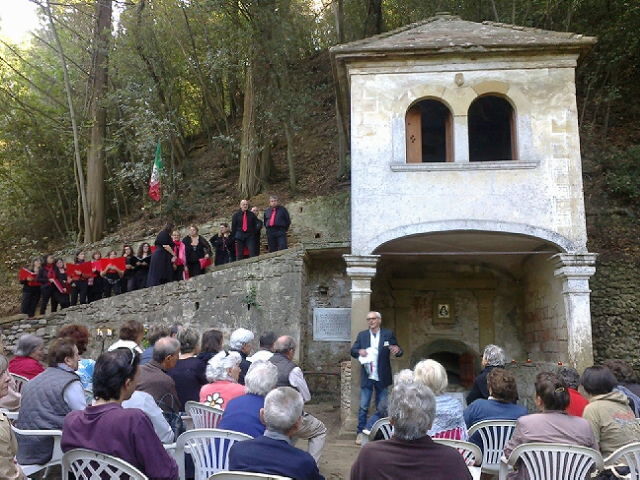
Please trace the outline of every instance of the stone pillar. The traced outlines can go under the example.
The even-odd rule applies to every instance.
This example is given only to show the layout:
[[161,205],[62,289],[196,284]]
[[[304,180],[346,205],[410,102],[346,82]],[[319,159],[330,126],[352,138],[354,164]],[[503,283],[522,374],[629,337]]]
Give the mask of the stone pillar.
[[[376,273],[376,266],[379,255],[343,255],[347,265],[347,274],[351,279],[351,344],[356,340],[358,332],[368,329],[366,318],[367,313],[371,310],[371,281]],[[343,425],[343,431],[355,433],[357,429],[360,389],[360,379],[361,367],[357,359],[352,359],[351,378],[351,393],[350,412]]]
[[595,266],[596,254],[587,253],[585,254],[562,254],[554,255],[551,259],[555,264],[554,276],[562,280],[562,291],[565,307],[566,324],[568,332],[568,355],[571,366],[582,372],[585,368],[593,365],[593,354],[592,329],[590,307],[590,298],[589,279],[595,272]]
[[455,115],[453,123],[453,139],[455,156],[454,154],[454,161],[460,163],[468,163],[470,158],[469,150],[468,129],[468,119],[467,115]]

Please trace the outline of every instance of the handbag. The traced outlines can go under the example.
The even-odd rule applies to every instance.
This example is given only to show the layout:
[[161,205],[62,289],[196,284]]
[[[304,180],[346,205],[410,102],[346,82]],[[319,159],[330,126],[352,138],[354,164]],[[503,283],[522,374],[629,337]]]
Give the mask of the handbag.
[[629,467],[626,465],[622,464],[620,465],[616,465],[605,467],[595,478],[595,480],[611,480],[626,479],[631,480],[631,475]]
[[[158,407],[162,410],[164,418],[168,422],[174,434],[176,440],[180,435],[186,431],[186,425],[180,414],[176,410],[174,406],[174,398],[172,394],[166,393],[157,403]],[[169,396],[170,403],[164,401]]]

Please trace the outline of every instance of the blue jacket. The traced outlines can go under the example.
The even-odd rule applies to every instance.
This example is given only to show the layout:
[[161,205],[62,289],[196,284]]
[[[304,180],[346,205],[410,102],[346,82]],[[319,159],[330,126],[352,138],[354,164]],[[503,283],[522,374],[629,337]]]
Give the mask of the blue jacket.
[[[389,345],[398,345],[396,338],[391,330],[380,328],[378,351],[378,362],[377,366],[379,379],[382,388],[386,388],[393,383],[390,361],[390,349],[384,346],[387,341]],[[370,348],[370,331],[366,330],[359,333],[350,353],[353,358],[359,358],[359,350]],[[364,387],[368,379],[368,375],[363,365],[361,371],[361,387]],[[403,351],[401,349],[396,356],[399,357],[403,355]]]

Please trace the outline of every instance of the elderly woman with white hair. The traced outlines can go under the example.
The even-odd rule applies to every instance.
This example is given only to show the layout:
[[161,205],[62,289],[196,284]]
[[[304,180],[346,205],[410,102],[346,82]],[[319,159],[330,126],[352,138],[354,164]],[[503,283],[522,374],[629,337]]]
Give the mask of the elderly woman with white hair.
[[468,435],[466,425],[464,421],[462,405],[459,401],[444,393],[448,385],[448,380],[446,370],[441,364],[433,360],[429,359],[420,361],[415,367],[414,372],[414,382],[418,382],[430,388],[436,396],[436,413],[432,428],[428,432],[432,438],[443,438],[459,440],[468,440]]
[[22,376],[30,380],[45,370],[41,363],[44,350],[44,340],[36,335],[31,334],[21,336],[14,351],[14,356],[9,363],[8,372]]
[[251,354],[253,347],[252,343],[254,339],[254,334],[250,331],[244,328],[240,328],[231,333],[230,340],[229,339],[230,347],[230,351],[239,353],[241,357],[240,370],[238,381],[241,385],[245,385],[245,376],[251,364],[251,362],[246,358]]
[[264,401],[267,394],[276,387],[278,375],[278,368],[270,361],[259,360],[252,363],[246,376],[245,390],[247,394],[231,399],[217,428],[245,433],[255,438],[264,435],[265,427],[260,418],[260,411],[264,406]]
[[222,351],[217,354],[207,363],[206,374],[207,379],[210,383],[202,387],[200,391],[200,402],[209,405],[216,406],[224,410],[230,400],[244,394],[246,389],[237,382],[240,371],[239,365],[241,360],[240,355],[236,352],[228,352]]

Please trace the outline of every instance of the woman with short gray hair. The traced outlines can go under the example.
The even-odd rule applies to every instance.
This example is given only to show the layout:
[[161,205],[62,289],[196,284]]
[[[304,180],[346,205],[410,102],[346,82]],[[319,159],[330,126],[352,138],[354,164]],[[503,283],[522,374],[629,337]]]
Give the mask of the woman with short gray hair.
[[487,376],[489,372],[495,368],[504,368],[506,361],[506,356],[504,350],[496,345],[490,344],[485,347],[482,359],[483,370],[476,378],[469,394],[467,395],[466,400],[467,405],[469,405],[475,400],[480,398],[485,399],[489,399],[489,393],[487,383]]
[[14,352],[15,356],[9,363],[9,372],[26,378],[30,380],[45,370],[40,363],[44,350],[44,340],[36,335],[28,334],[20,337]]
[[241,358],[238,352],[231,352],[221,351],[213,357],[208,363],[206,369],[206,378],[210,383],[201,387],[199,398],[200,403],[204,403],[208,405],[216,406],[224,410],[231,399],[244,394],[245,390],[243,385],[238,384],[237,380],[240,372],[240,364]]
[[187,401],[199,401],[201,387],[208,383],[205,373],[206,365],[200,360],[196,356],[198,352],[199,336],[195,330],[190,328],[185,328],[177,333],[176,339],[180,342],[180,355],[175,367],[165,372],[174,380],[179,401],[183,409]]
[[253,347],[252,343],[254,339],[254,334],[250,331],[243,328],[239,328],[232,332],[229,342],[231,351],[236,351],[241,355],[240,372],[238,380],[240,384],[244,385],[245,381],[245,377],[251,362],[246,359],[251,354]]

